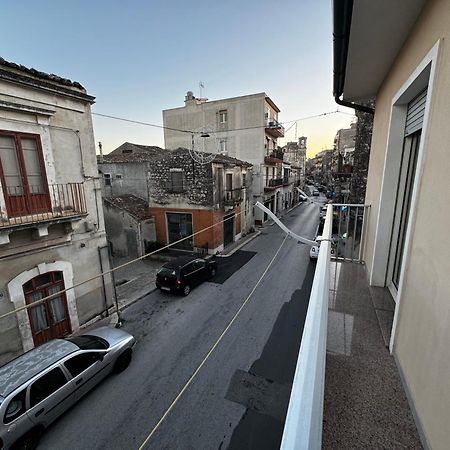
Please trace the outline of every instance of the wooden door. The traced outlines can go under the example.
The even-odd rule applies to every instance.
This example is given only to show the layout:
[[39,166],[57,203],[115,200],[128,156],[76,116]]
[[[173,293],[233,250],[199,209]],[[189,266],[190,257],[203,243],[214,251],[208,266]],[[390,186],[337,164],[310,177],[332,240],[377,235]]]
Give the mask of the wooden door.
[[45,172],[39,136],[35,135],[0,131],[0,178],[2,182],[4,196],[9,217],[16,217],[30,214],[48,212],[52,210]]
[[[32,331],[33,339],[35,346],[40,345],[52,339],[62,337],[71,333],[71,329],[66,297],[64,292],[50,299],[45,300],[33,307],[28,308],[28,314]],[[23,286],[26,304],[30,305],[39,301],[48,296],[64,290],[64,284],[62,272],[48,272],[32,279]]]

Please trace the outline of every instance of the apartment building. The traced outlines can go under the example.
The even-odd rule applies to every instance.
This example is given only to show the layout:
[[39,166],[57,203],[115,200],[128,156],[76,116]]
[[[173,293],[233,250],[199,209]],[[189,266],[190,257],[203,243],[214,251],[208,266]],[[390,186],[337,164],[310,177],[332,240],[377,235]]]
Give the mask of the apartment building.
[[[184,107],[163,110],[165,147],[169,149],[189,148],[205,152],[220,154],[249,162],[253,165],[253,205],[257,200],[268,206],[274,213],[284,208],[283,195],[283,177],[282,156],[277,155],[277,139],[284,136],[284,129],[278,120],[279,108],[265,93],[261,93],[213,101],[203,98],[196,98],[190,90],[186,95]],[[257,225],[268,218],[256,207],[254,220]],[[193,134],[176,130],[193,131]]]
[[[109,276],[101,277],[71,289],[71,287],[108,269],[109,262],[101,203],[101,188],[97,170],[91,112],[91,104],[95,101],[79,83],[31,69],[0,59],[0,317],[0,364],[50,339],[66,335],[78,330],[81,325],[102,314],[112,305],[112,284]],[[33,307],[23,308],[65,289],[70,289]]]
[[448,256],[450,219],[450,209],[436,199],[447,198],[450,192],[448,177],[450,169],[450,128],[448,124],[450,97],[450,2],[441,0],[364,1],[347,2],[335,0],[334,41],[335,58],[334,77],[334,95],[338,102],[353,102],[356,109],[364,110],[360,103],[376,95],[376,101],[366,194],[366,203],[370,205],[364,251],[368,278],[371,285],[383,287],[394,301],[394,313],[390,336],[390,349],[401,375],[424,448],[449,449],[448,425],[450,414],[450,326],[450,260]]

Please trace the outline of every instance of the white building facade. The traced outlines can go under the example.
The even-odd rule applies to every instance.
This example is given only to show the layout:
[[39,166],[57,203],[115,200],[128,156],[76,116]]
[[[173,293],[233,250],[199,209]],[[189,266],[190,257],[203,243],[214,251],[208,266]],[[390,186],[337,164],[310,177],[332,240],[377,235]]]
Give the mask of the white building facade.
[[[283,185],[282,156],[277,157],[277,139],[284,136],[284,129],[278,120],[279,109],[275,104],[265,93],[261,93],[213,101],[195,98],[192,92],[188,92],[185,99],[185,106],[163,111],[165,147],[168,149],[189,148],[205,152],[218,153],[251,163],[253,167],[253,203],[259,201],[269,207],[274,212],[280,211],[284,207],[283,200]],[[256,208],[254,214],[255,223],[259,224],[268,219]],[[184,130],[189,132],[181,132],[176,130]],[[202,131],[206,137],[202,138]]]

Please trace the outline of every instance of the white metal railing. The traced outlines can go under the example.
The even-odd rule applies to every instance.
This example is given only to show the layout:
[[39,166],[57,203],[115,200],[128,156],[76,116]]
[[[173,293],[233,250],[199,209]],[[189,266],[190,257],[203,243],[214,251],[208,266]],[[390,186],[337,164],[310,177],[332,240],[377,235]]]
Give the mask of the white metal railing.
[[323,410],[327,326],[329,287],[330,259],[332,240],[333,207],[330,203],[327,208],[324,227],[322,235],[319,254],[308,307],[292,388],[281,445],[281,450],[321,449]]
[[348,262],[363,262],[363,257],[365,229],[370,206],[362,204],[333,204],[333,227],[332,231],[333,239],[336,245],[336,250],[333,259]]

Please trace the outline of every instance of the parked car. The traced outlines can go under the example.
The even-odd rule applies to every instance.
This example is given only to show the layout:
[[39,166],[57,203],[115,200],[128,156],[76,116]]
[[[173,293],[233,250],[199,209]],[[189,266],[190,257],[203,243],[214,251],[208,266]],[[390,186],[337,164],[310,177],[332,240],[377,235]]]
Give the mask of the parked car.
[[190,293],[193,287],[215,276],[217,271],[217,263],[212,259],[205,259],[189,256],[184,256],[175,259],[163,265],[156,275],[156,284],[157,288],[163,291],[175,293],[180,293],[186,296]]
[[299,200],[300,202],[304,202],[308,200],[308,197],[302,194],[299,194]]
[[[317,259],[319,255],[320,245],[320,241],[319,243],[317,236],[314,240],[316,241],[317,245],[313,246],[311,246],[310,251],[310,259]],[[331,247],[331,255],[332,257],[335,256],[335,250],[333,244]]]
[[313,196],[319,196],[319,191],[316,189],[314,189],[313,192]]
[[34,449],[37,445],[42,432],[57,418],[110,373],[123,371],[130,364],[135,338],[123,330],[107,327],[100,327],[87,333],[69,338],[52,340],[27,352],[0,368],[0,449]]

